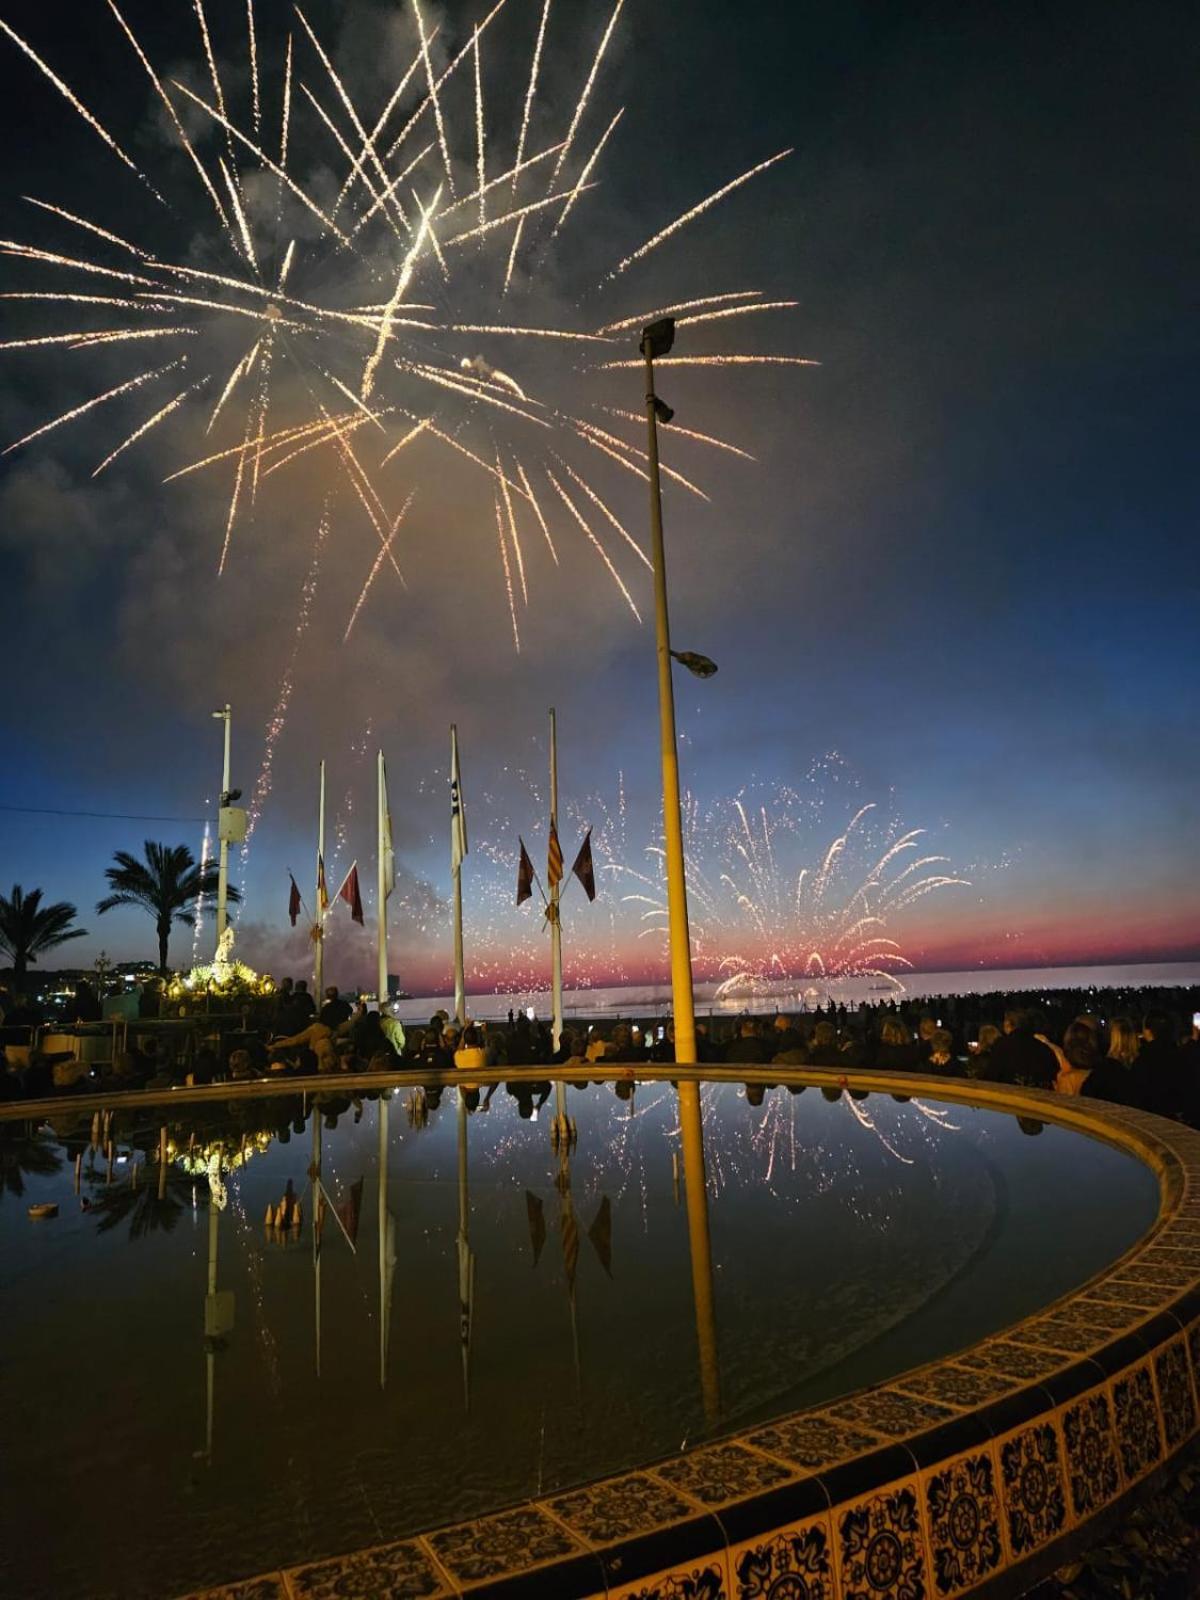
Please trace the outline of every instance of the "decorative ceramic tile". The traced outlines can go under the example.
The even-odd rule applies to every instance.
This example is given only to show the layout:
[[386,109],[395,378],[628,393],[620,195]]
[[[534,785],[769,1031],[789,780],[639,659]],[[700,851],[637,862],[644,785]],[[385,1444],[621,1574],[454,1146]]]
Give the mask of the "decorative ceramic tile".
[[1089,1287],[1085,1294],[1080,1297],[1078,1304],[1087,1305],[1100,1301],[1110,1304],[1121,1304],[1150,1310],[1171,1298],[1173,1292],[1170,1288],[1143,1283],[1130,1283],[1113,1280],[1105,1280]]
[[897,1380],[896,1386],[911,1394],[963,1408],[973,1408],[1011,1391],[1019,1381],[996,1372],[988,1372],[947,1364]]
[[227,1586],[195,1593],[186,1600],[288,1600],[288,1592],[282,1575],[268,1574]]
[[881,1491],[834,1512],[842,1600],[922,1600],[926,1593],[925,1557],[916,1480],[898,1482]]
[[1100,1304],[1080,1297],[1063,1303],[1050,1310],[1045,1320],[1052,1323],[1073,1326],[1086,1330],[1100,1329],[1108,1333],[1118,1332],[1143,1318],[1137,1308],[1115,1304]]
[[1188,1351],[1181,1336],[1155,1352],[1153,1360],[1165,1440],[1168,1451],[1174,1451],[1187,1440],[1196,1428],[1196,1410],[1189,1370]]
[[732,1594],[739,1600],[810,1600],[832,1600],[836,1592],[828,1520],[820,1518],[803,1523],[731,1551]]
[[855,1424],[864,1424],[879,1433],[895,1438],[920,1431],[953,1417],[955,1413],[945,1406],[888,1389],[866,1392],[829,1408],[824,1414],[832,1418]]
[[727,1503],[783,1483],[795,1475],[781,1463],[735,1443],[726,1443],[689,1452],[656,1468],[656,1475],[709,1507]]
[[1094,1347],[1101,1340],[1090,1336],[1077,1324],[1047,1317],[1023,1324],[1009,1332],[1007,1336],[1014,1343],[1042,1346],[1073,1355],[1081,1354]]
[[1010,1436],[1000,1446],[1001,1485],[1009,1545],[1014,1559],[1018,1559],[1057,1536],[1068,1524],[1063,1471],[1056,1428],[1050,1420],[1040,1420]]
[[878,1446],[882,1442],[878,1435],[831,1420],[827,1417],[802,1414],[757,1431],[748,1436],[750,1443],[757,1448],[813,1471],[863,1453]]
[[1023,1344],[1000,1340],[978,1346],[956,1358],[957,1364],[985,1371],[993,1371],[1027,1381],[1047,1375],[1063,1365],[1062,1354],[1043,1347],[1033,1347]]
[[1063,1410],[1062,1423],[1072,1504],[1076,1516],[1081,1520],[1091,1515],[1116,1496],[1120,1489],[1120,1480],[1110,1405],[1105,1390],[1096,1390],[1067,1405]]
[[715,1558],[710,1561],[701,1560],[685,1567],[638,1580],[627,1586],[608,1590],[608,1600],[730,1600],[723,1562]]
[[663,1483],[645,1473],[635,1473],[623,1477],[601,1481],[547,1501],[552,1513],[582,1538],[594,1545],[606,1545],[631,1535],[666,1526],[695,1514],[695,1507]]
[[1118,1268],[1113,1278],[1123,1281],[1147,1283],[1179,1288],[1191,1287],[1198,1274],[1189,1267],[1159,1263],[1145,1263],[1140,1258],[1131,1264]]
[[1148,1364],[1144,1362],[1113,1381],[1112,1390],[1119,1453],[1125,1482],[1131,1483],[1145,1474],[1161,1457],[1162,1451],[1155,1397]]
[[425,1536],[425,1541],[458,1584],[476,1583],[579,1554],[584,1548],[552,1518],[531,1504],[498,1515],[445,1528]]
[[1151,1264],[1160,1261],[1167,1265],[1176,1264],[1191,1266],[1200,1272],[1200,1246],[1190,1244],[1184,1239],[1165,1238],[1146,1251],[1139,1259]]
[[[423,1600],[449,1594],[450,1590],[434,1564],[415,1541],[404,1541],[363,1551],[344,1557],[289,1570],[287,1577],[295,1600],[369,1600],[381,1594],[401,1594]],[[259,1600],[258,1596],[247,1596],[245,1600]]]
[[924,1486],[933,1585],[938,1595],[953,1596],[981,1582],[1004,1561],[1000,1527],[1000,1512],[993,1459],[987,1451],[966,1454],[925,1475]]

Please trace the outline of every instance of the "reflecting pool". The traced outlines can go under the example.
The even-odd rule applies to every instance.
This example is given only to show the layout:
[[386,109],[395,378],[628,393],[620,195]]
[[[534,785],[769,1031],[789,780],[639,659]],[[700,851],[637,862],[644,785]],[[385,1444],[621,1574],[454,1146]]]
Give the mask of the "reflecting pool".
[[[0,1414],[4,1419],[0,1534],[5,1592],[66,1597],[165,1596],[381,1541],[634,1465],[799,1405],[813,1404],[963,1346],[1074,1287],[1128,1248],[1155,1220],[1157,1180],[1134,1158],[1082,1135],[988,1111],[927,1100],[707,1084],[680,1095],[665,1081],[574,1086],[516,1084],[472,1091],[396,1088],[383,1098],[277,1096],[96,1114],[65,1109],[51,1124],[0,1123]],[[701,1112],[708,1183],[695,1181]],[[31,1220],[30,1204],[57,1202],[56,1218]],[[570,1125],[555,1121],[560,1092]]]

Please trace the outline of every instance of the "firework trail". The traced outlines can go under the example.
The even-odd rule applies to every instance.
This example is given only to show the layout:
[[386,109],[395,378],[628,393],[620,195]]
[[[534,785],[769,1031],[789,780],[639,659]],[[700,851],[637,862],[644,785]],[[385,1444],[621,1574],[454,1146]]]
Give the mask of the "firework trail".
[[[197,895],[194,911],[192,964],[193,968],[199,964],[199,955],[202,933],[205,896],[202,892]],[[211,823],[206,819],[203,834],[200,856],[200,876],[203,881],[206,870],[212,860],[212,846]]]
[[301,644],[307,630],[318,581],[323,550],[330,528],[330,514],[327,506],[318,524],[310,566],[303,585],[290,655],[282,678],[275,706],[266,726],[263,757],[247,810],[247,829],[241,852],[241,875],[244,886],[251,841],[272,787],[275,750],[286,723],[294,686],[294,677]]

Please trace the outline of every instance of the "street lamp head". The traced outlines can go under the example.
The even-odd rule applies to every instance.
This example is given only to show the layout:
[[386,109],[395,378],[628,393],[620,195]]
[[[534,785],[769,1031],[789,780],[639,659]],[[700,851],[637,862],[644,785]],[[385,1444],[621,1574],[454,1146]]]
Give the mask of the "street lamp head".
[[657,359],[666,356],[673,346],[675,331],[675,319],[671,317],[664,317],[647,326],[643,331],[640,347],[641,353]]
[[696,652],[671,650],[670,655],[694,675],[701,678],[708,678],[714,675],[718,670],[717,664],[708,657]]
[[211,714],[214,719],[226,719],[230,713],[230,708],[227,706],[213,710]]
[[651,395],[651,399],[656,419],[660,423],[669,425],[675,414],[673,408],[656,395]]

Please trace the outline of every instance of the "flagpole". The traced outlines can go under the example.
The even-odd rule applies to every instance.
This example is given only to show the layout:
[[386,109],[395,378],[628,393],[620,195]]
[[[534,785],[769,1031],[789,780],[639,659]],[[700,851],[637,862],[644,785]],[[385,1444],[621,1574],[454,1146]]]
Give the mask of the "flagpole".
[[378,813],[377,844],[377,933],[378,955],[378,999],[381,1016],[387,1001],[387,867],[385,858],[386,796],[386,783],[383,751],[379,750],[378,758],[377,809]]
[[[452,810],[452,850],[453,916],[455,1003],[456,1020],[460,1028],[465,1027],[466,1017],[462,908],[461,863],[460,853],[456,845],[459,823],[458,814]],[[458,760],[456,725],[451,724],[451,758],[452,806],[462,806],[461,782]]]
[[[559,914],[560,883],[553,883],[550,890],[552,958],[552,1048],[556,1054],[560,1047],[563,1021],[562,1012],[562,957],[561,928]],[[556,713],[552,707],[549,712],[550,724],[550,818],[552,829],[557,833],[558,789]]]
[[323,873],[323,856],[325,844],[325,763],[323,759],[319,765],[319,798],[316,873],[316,889],[314,903],[316,918],[316,937],[314,941],[314,998],[318,1007],[322,1004],[324,971],[323,948],[324,919],[322,901]]

